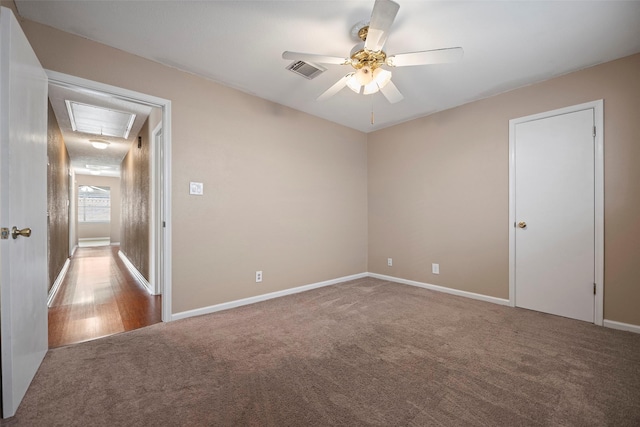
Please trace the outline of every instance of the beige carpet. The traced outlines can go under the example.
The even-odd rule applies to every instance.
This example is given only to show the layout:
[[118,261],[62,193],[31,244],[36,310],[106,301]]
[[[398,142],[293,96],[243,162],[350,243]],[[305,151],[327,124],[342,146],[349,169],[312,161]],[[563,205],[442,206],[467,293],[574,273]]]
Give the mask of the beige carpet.
[[50,350],[19,410],[6,424],[24,426],[287,426],[328,425],[431,426],[493,425],[640,426],[640,335],[598,327],[586,323],[520,309],[515,309],[373,279],[363,279],[214,314],[150,327],[91,342]]

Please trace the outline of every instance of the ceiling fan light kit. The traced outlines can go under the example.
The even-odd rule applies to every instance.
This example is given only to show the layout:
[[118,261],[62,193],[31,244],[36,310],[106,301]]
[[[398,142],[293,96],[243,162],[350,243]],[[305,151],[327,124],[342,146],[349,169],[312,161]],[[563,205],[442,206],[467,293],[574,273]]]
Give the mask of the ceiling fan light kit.
[[348,58],[334,57],[330,56],[286,51],[282,54],[283,59],[335,65],[350,65],[355,71],[347,74],[318,97],[318,101],[325,100],[336,94],[346,86],[357,94],[369,95],[379,92],[392,104],[400,101],[404,98],[392,81],[392,73],[382,68],[384,66],[393,67],[412,66],[454,62],[461,59],[463,54],[463,49],[459,47],[448,48],[398,54],[389,56],[382,50],[399,9],[398,3],[390,0],[375,0],[370,22],[362,21],[353,26],[350,34],[359,38],[364,42],[358,44],[352,49]]
[[349,79],[347,82],[347,86],[356,93],[361,93],[365,95],[376,93],[390,82],[391,76],[391,72],[378,68],[373,71],[368,67],[364,67],[353,73],[349,74]]
[[[386,54],[382,51],[378,52],[367,51],[364,47],[357,49],[363,45],[361,44],[354,48],[355,52],[351,56],[351,66],[357,70],[350,79],[349,87],[356,93],[360,93],[363,87],[362,93],[366,95],[375,93],[391,81],[391,72],[381,68],[386,58]],[[365,27],[358,32],[366,37],[367,32]],[[357,82],[357,91],[355,88]]]
[[360,86],[365,86],[369,84],[373,81],[373,76],[372,69],[369,67],[362,67],[357,70],[354,77]]
[[361,88],[361,84],[360,84],[355,76],[356,73],[351,73],[344,77],[348,78],[347,79],[345,83],[350,89],[356,93],[360,93]]

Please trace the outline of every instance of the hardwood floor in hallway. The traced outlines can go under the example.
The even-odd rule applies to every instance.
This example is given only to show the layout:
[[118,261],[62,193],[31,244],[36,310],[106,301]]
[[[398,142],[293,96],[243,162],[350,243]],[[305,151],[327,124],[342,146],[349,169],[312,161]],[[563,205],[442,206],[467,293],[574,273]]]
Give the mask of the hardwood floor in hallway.
[[161,322],[161,296],[150,295],[146,290],[130,273],[118,255],[119,246],[91,247],[77,248],[65,278],[49,309],[49,348],[57,347],[85,341],[139,328]]

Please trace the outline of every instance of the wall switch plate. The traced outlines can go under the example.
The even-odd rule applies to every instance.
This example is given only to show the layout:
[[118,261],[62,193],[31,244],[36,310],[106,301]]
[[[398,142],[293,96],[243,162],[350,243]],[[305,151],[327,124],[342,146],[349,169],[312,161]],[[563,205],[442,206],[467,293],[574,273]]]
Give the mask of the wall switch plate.
[[388,258],[387,263],[387,264],[390,268],[393,264],[392,258]]
[[203,195],[203,183],[199,182],[190,182],[190,195]]
[[439,274],[439,264],[433,263],[432,266],[432,273],[435,274]]
[[256,280],[257,284],[258,282],[262,282],[262,271],[256,271]]

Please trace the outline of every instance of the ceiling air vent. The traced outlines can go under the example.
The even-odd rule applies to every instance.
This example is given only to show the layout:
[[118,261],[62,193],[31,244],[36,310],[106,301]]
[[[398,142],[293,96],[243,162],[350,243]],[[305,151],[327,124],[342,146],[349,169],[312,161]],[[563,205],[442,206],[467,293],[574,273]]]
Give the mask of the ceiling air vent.
[[295,73],[308,79],[313,79],[326,70],[326,68],[321,67],[317,65],[308,63],[303,61],[295,61],[285,68]]

